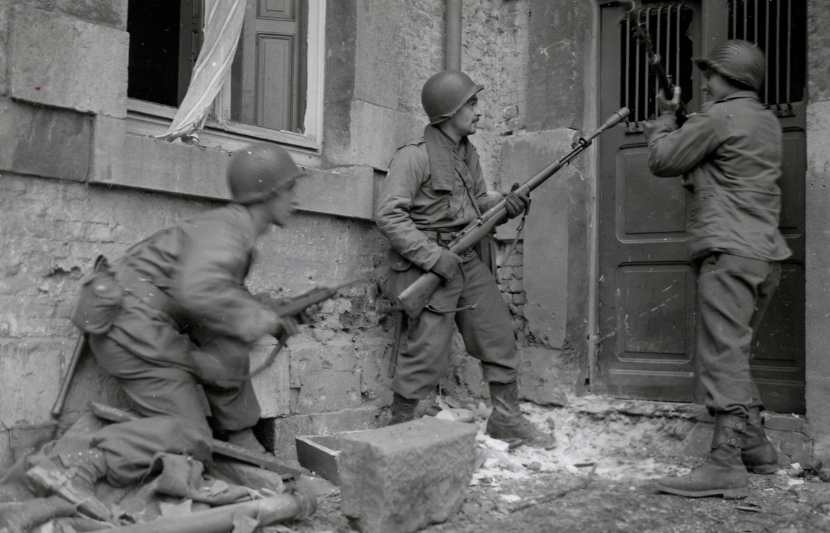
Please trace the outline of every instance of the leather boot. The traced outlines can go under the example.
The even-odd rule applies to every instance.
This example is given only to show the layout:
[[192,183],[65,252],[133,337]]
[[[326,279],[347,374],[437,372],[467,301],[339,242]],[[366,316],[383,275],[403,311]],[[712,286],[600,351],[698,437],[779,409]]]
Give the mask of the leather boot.
[[77,452],[68,452],[50,456],[31,467],[26,473],[25,477],[30,489],[36,493],[48,495],[56,495],[75,505],[80,512],[95,519],[112,522],[113,514],[109,507],[95,497],[94,488],[95,482],[105,476],[107,471],[105,459],[100,449],[91,448]]
[[252,428],[248,428],[236,431],[232,431],[227,434],[227,442],[244,448],[251,451],[259,453],[269,453],[267,449],[261,444],[254,434]]
[[488,420],[486,434],[494,438],[508,443],[511,449],[522,444],[540,448],[551,449],[555,446],[555,436],[541,431],[534,427],[532,423],[525,418],[520,411],[518,397],[518,385],[515,381],[508,384],[490,383],[489,387],[493,410]]
[[658,481],[658,489],[662,492],[688,497],[722,496],[727,499],[738,499],[748,497],[748,475],[741,458],[741,447],[743,443],[746,419],[733,415],[717,413],[710,455],[706,462],[684,475],[663,478]]
[[416,399],[407,399],[397,393],[394,393],[391,408],[391,413],[392,415],[387,425],[390,426],[411,421],[415,417],[414,412],[420,400]]
[[759,408],[752,408],[749,412],[749,418],[747,419],[744,443],[741,450],[741,458],[748,471],[755,474],[772,474],[778,471],[778,456],[777,452],[765,435]]

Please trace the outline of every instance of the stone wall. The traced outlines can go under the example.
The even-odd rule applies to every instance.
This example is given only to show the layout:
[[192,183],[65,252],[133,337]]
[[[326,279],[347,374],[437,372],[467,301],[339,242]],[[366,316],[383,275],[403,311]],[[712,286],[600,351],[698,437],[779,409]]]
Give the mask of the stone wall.
[[827,230],[827,213],[830,208],[830,67],[828,63],[830,56],[830,37],[826,30],[830,17],[830,7],[822,0],[809,0],[808,5],[808,95],[807,124],[806,233],[806,372],[807,380],[806,391],[807,415],[815,445],[815,458],[827,464],[830,459],[830,413],[825,407],[830,399],[830,359],[827,348],[830,343],[830,332],[827,327],[827,317],[830,313],[830,237]]
[[[218,205],[226,198],[221,181],[227,152],[216,146],[196,147],[161,142],[126,131],[126,0],[0,0],[0,247],[0,453],[0,471],[33,444],[52,435],[57,426],[48,413],[78,334],[68,321],[78,283],[100,252],[114,259],[131,244],[161,228]],[[324,143],[319,165],[299,187],[301,213],[292,227],[274,231],[261,241],[259,259],[249,281],[251,290],[292,296],[315,284],[330,285],[368,276],[384,255],[386,243],[370,221],[375,193],[396,147],[420,133],[426,121],[420,106],[420,88],[427,77],[444,67],[444,1],[328,0],[327,5]],[[482,122],[475,138],[490,189],[503,192],[566,152],[579,124],[581,70],[575,66],[584,47],[580,39],[541,58],[539,38],[531,39],[531,31],[555,21],[554,34],[579,21],[569,32],[577,36],[586,31],[583,5],[562,20],[557,13],[569,13],[571,2],[530,0],[464,0],[463,69],[487,89],[481,93]],[[387,373],[394,325],[370,283],[360,283],[326,304],[319,315],[254,382],[269,424],[261,428],[264,438],[285,452],[292,449],[291,435],[367,427],[391,400]],[[538,217],[530,219],[527,235],[536,239],[506,257],[518,220],[499,227],[500,286],[513,316],[522,359],[522,395],[541,403],[558,403],[572,387],[579,358],[568,339],[570,301],[580,297],[584,266],[574,264],[584,256],[582,213],[573,221],[574,206],[584,210],[585,176],[570,169],[533,196]],[[117,386],[100,371],[88,353],[83,357],[60,424],[71,422],[91,399],[127,406]],[[460,336],[456,336],[449,370],[440,388],[458,397],[479,400],[488,397],[478,363],[464,355]],[[549,102],[536,83],[563,82],[566,92]],[[265,341],[255,351],[254,366],[263,360],[274,343]],[[535,258],[529,270],[522,257]]]

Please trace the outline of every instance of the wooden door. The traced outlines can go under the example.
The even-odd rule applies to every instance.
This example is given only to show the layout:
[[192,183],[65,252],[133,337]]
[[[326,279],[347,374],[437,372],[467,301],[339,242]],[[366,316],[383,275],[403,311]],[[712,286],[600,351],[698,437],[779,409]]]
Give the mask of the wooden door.
[[[702,391],[696,389],[694,351],[696,272],[686,258],[685,220],[689,194],[680,185],[680,179],[655,178],[648,170],[646,141],[642,132],[642,122],[654,116],[656,84],[624,13],[615,2],[601,7],[601,117],[626,104],[632,112],[626,124],[602,135],[598,192],[598,340],[594,390],[617,397],[690,402],[702,399]],[[804,412],[804,384],[803,193],[805,158],[802,127],[788,124],[783,116],[787,163],[781,185],[785,201],[780,224],[797,256],[784,266],[784,278],[753,345],[753,370],[769,410]],[[730,13],[745,18],[741,0],[645,2],[643,15],[667,71],[681,88],[688,107],[692,112],[700,108],[700,74],[693,66],[693,61],[730,36]],[[797,105],[783,106],[789,114]]]

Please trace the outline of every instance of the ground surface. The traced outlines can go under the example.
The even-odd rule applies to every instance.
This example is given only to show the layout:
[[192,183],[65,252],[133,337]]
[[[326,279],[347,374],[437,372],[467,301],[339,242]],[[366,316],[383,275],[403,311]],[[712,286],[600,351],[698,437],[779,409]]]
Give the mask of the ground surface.
[[[682,473],[699,463],[699,459],[679,458],[670,452],[684,431],[682,421],[627,416],[597,417],[576,416],[572,409],[546,410],[525,405],[529,417],[542,427],[554,425],[558,446],[549,452],[522,447],[508,452],[493,450],[484,439],[479,443],[482,459],[461,509],[449,521],[422,529],[425,533],[538,532],[633,532],[637,533],[750,532],[790,533],[830,531],[830,484],[811,480],[798,465],[764,476],[750,475],[750,496],[742,500],[726,500],[719,498],[691,499],[656,493],[653,482],[662,476]],[[317,513],[306,521],[268,529],[280,533],[351,532],[347,519],[339,511],[340,497],[336,491],[321,496]],[[473,412],[475,422],[482,423],[482,413]]]

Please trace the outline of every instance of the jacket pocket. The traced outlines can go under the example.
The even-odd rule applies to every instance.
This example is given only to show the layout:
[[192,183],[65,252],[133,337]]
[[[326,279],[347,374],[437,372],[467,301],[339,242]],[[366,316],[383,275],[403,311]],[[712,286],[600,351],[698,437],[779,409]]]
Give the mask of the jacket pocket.
[[96,258],[93,272],[82,280],[75,308],[70,319],[72,323],[82,331],[94,334],[104,334],[110,330],[120,310],[123,297],[123,290],[116,280],[113,272],[105,257],[101,255]]

